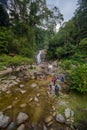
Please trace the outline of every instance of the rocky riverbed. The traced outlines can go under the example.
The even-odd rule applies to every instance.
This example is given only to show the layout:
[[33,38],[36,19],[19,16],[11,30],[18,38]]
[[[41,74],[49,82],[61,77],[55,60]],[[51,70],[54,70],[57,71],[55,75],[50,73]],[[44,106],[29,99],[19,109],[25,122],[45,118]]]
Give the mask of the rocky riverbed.
[[[62,87],[63,85],[60,80],[56,82],[60,85],[60,96],[58,97],[55,96],[57,95],[50,95],[48,85],[50,82],[53,74],[58,72],[54,68],[53,71],[51,73],[47,71],[46,66],[47,65],[40,65],[38,66],[33,66],[33,69],[31,69],[28,65],[27,68],[17,73],[13,73],[9,75],[5,76],[0,79],[0,129],[3,130],[70,130],[75,128],[72,125],[74,121],[74,113],[68,105],[67,106],[68,103],[63,101],[63,98],[64,96],[68,98],[68,95],[62,93]],[[58,105],[60,106],[64,106],[65,110],[64,115],[62,113],[58,112]],[[42,78],[44,77],[38,78],[38,76],[39,74],[45,72],[47,78]],[[37,72],[37,76],[36,78],[36,74]]]

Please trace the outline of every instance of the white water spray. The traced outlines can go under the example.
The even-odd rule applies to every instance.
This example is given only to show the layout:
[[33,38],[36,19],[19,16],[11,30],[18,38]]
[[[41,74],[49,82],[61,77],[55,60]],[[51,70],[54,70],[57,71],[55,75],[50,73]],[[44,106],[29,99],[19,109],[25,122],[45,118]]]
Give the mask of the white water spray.
[[41,49],[37,55],[37,63],[40,64],[41,62]]

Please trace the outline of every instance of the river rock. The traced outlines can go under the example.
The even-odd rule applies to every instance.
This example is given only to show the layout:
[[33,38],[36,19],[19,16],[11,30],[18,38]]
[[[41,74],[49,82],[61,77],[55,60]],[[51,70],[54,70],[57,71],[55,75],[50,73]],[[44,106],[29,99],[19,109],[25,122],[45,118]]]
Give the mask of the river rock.
[[37,87],[37,85],[38,84],[34,83],[30,86],[33,88]]
[[22,84],[20,84],[20,88],[23,88],[25,86]]
[[0,126],[1,128],[5,128],[9,123],[10,122],[10,118],[7,116],[3,115],[3,112],[0,112]]
[[69,108],[66,108],[65,111],[65,117],[68,118],[70,117],[71,111]]
[[33,98],[31,97],[28,102],[34,101],[33,100]]
[[26,93],[26,90],[21,90],[19,91],[23,94]]
[[9,105],[9,107],[8,105],[6,109],[12,109],[12,105]]
[[58,104],[61,106],[67,106],[66,102],[64,101],[62,101]]
[[25,130],[25,126],[26,125],[22,124],[16,129],[19,130]]
[[47,124],[48,127],[52,125],[53,122],[51,121],[48,123]]
[[64,115],[58,114],[56,116],[56,121],[58,121],[60,123],[65,123],[65,118],[62,116]]
[[11,122],[8,127],[7,130],[14,130],[18,127],[17,126],[15,122]]
[[20,112],[17,117],[17,124],[20,124],[26,121],[29,117],[26,113]]
[[37,97],[36,98],[35,96],[34,101],[38,103],[39,101]]
[[7,90],[8,85],[3,85],[5,86],[1,86],[3,87],[1,88],[3,92],[6,92]]
[[40,93],[37,93],[37,97],[41,96],[40,95]]
[[45,125],[44,123],[43,125],[43,130],[48,130],[46,126]]
[[47,124],[52,121],[52,116],[49,116],[45,118],[45,123],[47,123]]
[[11,92],[9,89],[6,93],[6,94],[10,94]]
[[18,77],[14,76],[11,76],[10,79],[12,80],[14,80]]
[[24,103],[19,106],[22,108],[23,108],[27,106],[27,105],[28,104]]

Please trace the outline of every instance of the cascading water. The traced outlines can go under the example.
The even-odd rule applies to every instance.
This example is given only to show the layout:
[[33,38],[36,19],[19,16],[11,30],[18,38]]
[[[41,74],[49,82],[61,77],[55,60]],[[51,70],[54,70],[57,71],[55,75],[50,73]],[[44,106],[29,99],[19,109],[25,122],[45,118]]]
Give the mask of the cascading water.
[[40,64],[41,62],[41,49],[37,55],[37,63]]

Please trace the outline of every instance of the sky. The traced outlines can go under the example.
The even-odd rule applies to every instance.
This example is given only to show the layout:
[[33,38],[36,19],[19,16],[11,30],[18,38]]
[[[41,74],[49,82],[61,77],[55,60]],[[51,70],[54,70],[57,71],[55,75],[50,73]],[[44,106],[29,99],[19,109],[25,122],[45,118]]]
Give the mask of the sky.
[[53,6],[57,6],[62,14],[63,14],[64,20],[64,22],[69,20],[74,16],[73,12],[74,14],[76,7],[77,9],[77,0],[45,0],[47,1],[47,5],[53,7]]

